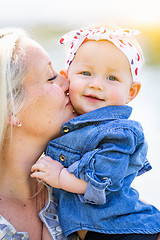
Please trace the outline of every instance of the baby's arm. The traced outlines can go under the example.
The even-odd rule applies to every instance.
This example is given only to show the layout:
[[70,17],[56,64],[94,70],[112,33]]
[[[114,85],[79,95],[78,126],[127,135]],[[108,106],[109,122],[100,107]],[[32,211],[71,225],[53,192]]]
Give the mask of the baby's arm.
[[86,190],[87,186],[88,183],[74,176],[74,174],[68,172],[68,170],[59,162],[55,160],[54,160],[48,156],[43,156],[45,157],[42,157],[32,166],[31,171],[31,177],[35,177],[40,179],[44,181],[48,184],[53,187],[62,189],[66,191],[80,194],[84,194]]

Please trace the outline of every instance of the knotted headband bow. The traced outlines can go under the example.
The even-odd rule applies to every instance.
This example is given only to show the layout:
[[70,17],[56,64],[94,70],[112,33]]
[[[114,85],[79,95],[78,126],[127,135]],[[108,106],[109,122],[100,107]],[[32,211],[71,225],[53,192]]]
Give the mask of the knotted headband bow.
[[138,80],[139,73],[142,67],[142,59],[136,47],[135,47],[129,42],[129,38],[133,37],[141,33],[137,30],[128,30],[123,29],[117,30],[109,30],[105,28],[101,27],[103,28],[88,29],[84,29],[76,30],[69,32],[62,37],[59,41],[60,44],[69,43],[70,43],[70,46],[67,53],[67,58],[65,64],[65,68],[68,69],[68,68],[72,62],[75,55],[80,46],[87,40],[107,40],[111,42],[119,49],[123,52],[128,59],[130,66],[133,79],[133,83],[134,82]]

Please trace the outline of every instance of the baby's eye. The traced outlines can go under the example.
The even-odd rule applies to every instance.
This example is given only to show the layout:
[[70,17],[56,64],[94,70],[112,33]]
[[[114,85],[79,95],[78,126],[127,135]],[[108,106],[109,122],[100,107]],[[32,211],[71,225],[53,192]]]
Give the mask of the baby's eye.
[[50,81],[52,81],[56,79],[57,77],[57,75],[55,75],[51,78],[47,80]]
[[107,79],[112,81],[116,81],[118,79],[116,77],[112,76],[108,76]]
[[86,76],[91,76],[91,74],[89,72],[85,71],[80,73],[83,75]]

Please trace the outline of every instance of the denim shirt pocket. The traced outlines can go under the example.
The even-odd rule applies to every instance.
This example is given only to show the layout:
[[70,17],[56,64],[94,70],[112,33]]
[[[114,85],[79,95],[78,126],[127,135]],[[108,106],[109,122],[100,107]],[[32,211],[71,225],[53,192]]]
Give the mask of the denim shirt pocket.
[[71,148],[67,147],[66,146],[51,142],[52,143],[49,143],[47,148],[46,151],[46,155],[50,156],[51,158],[60,162],[61,162],[64,167],[68,167],[76,161],[80,160],[81,156],[81,152]]

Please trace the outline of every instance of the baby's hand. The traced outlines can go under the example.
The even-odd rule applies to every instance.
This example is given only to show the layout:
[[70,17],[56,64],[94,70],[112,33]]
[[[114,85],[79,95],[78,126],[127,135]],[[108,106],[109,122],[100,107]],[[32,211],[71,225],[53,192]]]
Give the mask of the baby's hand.
[[32,166],[31,171],[31,177],[35,177],[40,179],[42,180],[51,186],[56,188],[60,188],[59,183],[60,174],[63,168],[64,168],[62,164],[59,162],[55,160],[54,160],[48,156],[43,156]]

